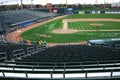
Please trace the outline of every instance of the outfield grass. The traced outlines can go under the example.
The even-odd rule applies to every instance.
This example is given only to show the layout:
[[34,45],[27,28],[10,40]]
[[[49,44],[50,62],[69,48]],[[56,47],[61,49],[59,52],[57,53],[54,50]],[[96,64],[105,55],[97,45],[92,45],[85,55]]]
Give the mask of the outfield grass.
[[120,19],[120,14],[73,14],[75,15],[71,15],[64,18],[70,19],[75,18],[107,18]]
[[[101,32],[97,31],[95,32],[79,32],[71,34],[56,34],[52,32],[55,29],[61,28],[62,26],[62,20],[65,18],[61,19],[60,19],[53,21],[50,22],[35,28],[27,31],[23,33],[22,34],[21,36],[25,39],[33,41],[40,40],[44,40],[48,42],[59,43],[75,42],[85,41],[93,39],[98,39],[113,38],[120,38],[120,33],[119,31],[105,32]],[[115,18],[120,19],[120,13],[119,15],[117,14],[113,15],[115,14],[105,15],[106,14],[97,15],[99,14],[94,15],[96,14],[92,15],[93,14],[89,15],[91,14],[87,15],[71,15],[67,17],[65,17],[66,19],[75,18]],[[82,22],[80,23],[81,27],[79,27],[79,23],[77,22],[73,23],[69,23],[71,29],[72,28],[80,30],[90,30],[95,29],[94,27],[90,27],[89,24],[90,23],[92,22]],[[118,22],[110,22],[106,21],[108,22],[98,22],[104,24],[101,28],[102,30],[111,29],[120,29],[120,23]],[[51,36],[52,37],[35,36],[38,34],[43,34]],[[75,25],[74,27],[70,25]]]
[[120,29],[120,22],[116,22],[104,21],[90,21],[88,22],[69,22],[68,24],[69,28],[80,30],[96,30],[96,27],[89,25],[93,23],[104,24],[98,28],[100,29],[98,30],[115,30]]

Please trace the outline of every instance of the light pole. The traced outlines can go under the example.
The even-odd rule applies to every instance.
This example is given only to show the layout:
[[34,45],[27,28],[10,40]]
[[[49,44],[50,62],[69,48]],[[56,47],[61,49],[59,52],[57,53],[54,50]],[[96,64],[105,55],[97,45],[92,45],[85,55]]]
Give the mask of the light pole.
[[[5,16],[3,12],[4,10],[4,7],[2,10],[2,5],[5,3],[9,2],[10,1],[5,1],[5,2],[1,2],[0,5],[0,24],[1,22],[0,29],[1,27],[0,34],[1,38],[3,42],[6,42],[4,35],[5,36],[6,29],[4,23],[5,25],[5,19],[4,18]],[[7,10],[7,6],[5,6],[6,9],[5,10]]]
[[0,26],[1,29],[0,34],[1,36],[3,32],[3,17],[2,6],[3,2],[1,3],[0,4],[0,20],[1,26],[0,24],[1,28]]
[[31,0],[31,9],[33,9],[33,0]]
[[21,8],[23,11],[23,1],[21,0]]
[[106,8],[106,4],[105,0],[104,1],[104,8]]
[[66,9],[67,7],[67,0],[66,1]]
[[95,0],[95,3],[98,4],[97,0]]
[[3,29],[3,15],[2,6],[3,2],[1,2],[0,5],[0,20],[1,26],[0,24],[1,28],[0,33],[1,39],[4,43],[5,41],[4,37],[4,33],[5,31]]

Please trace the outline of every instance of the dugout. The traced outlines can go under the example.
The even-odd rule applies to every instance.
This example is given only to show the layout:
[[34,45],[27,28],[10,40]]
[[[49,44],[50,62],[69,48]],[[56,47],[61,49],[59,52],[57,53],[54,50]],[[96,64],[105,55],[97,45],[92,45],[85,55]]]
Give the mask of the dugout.
[[91,11],[89,10],[84,11],[85,14],[91,14]]
[[33,19],[35,20],[30,20],[23,22],[17,23],[19,28],[21,28],[32,24],[37,20]]
[[79,11],[78,14],[85,14],[85,12],[83,11]]
[[110,48],[120,50],[120,38],[112,38],[110,39],[104,39],[92,40],[88,40],[88,45],[91,46],[102,47],[106,48]]
[[10,25],[10,27],[14,30],[19,29],[17,28],[22,28],[29,25],[34,24],[36,21],[36,19],[32,19],[34,20],[30,20],[26,21],[13,24]]

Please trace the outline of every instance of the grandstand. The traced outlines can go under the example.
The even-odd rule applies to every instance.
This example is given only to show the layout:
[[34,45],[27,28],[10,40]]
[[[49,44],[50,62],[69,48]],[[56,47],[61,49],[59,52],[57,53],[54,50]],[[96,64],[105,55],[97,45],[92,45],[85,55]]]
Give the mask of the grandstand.
[[[47,13],[38,11],[34,11],[24,10],[19,10],[15,11],[7,11],[3,12],[6,14],[4,14],[6,19],[5,20],[6,23],[12,23],[12,24],[21,22],[34,19],[37,20],[37,19],[47,17],[53,16],[56,14],[51,13]],[[11,22],[8,20],[12,19],[12,21]],[[14,18],[15,16],[15,20]],[[8,19],[7,20],[7,18],[8,18]],[[16,21],[16,19],[17,19],[17,20]]]
[[[102,5],[70,5],[65,4],[65,7],[54,7],[59,5],[54,5],[53,11],[55,8],[55,13],[53,12],[49,12],[49,8],[34,9],[30,10],[28,9],[24,9],[23,3],[22,5],[22,9],[24,10],[10,10],[0,11],[1,14],[0,19],[0,80],[92,80],[119,80],[120,78],[120,34],[119,29],[120,11],[117,7],[117,10],[101,10],[97,9]],[[72,19],[77,19],[80,18],[96,18],[97,24],[99,21],[101,17],[102,19],[100,20],[105,20],[105,18],[109,21],[102,22],[103,21],[99,22],[104,25],[100,28],[100,30],[96,30],[96,28],[89,26],[89,23],[93,23],[94,19],[90,22],[83,21],[85,22],[80,22],[72,21]],[[63,24],[62,21],[64,19],[68,19],[69,28],[79,30],[78,32],[74,33],[67,34],[63,33],[61,34],[53,33],[52,30],[54,29],[58,29],[58,33],[61,29]],[[10,34],[15,35],[15,37],[13,38],[18,38],[15,33],[16,31],[22,32],[22,28],[23,29],[29,28],[32,24],[33,25],[38,23],[42,24],[39,26],[34,26],[38,28],[35,28],[26,30],[23,34],[19,34],[22,38],[21,42],[14,42],[14,39],[13,40],[12,42],[7,40],[6,36]],[[96,9],[90,10],[82,10],[90,7],[87,6],[90,6]],[[48,40],[54,46],[49,46],[46,41]],[[116,21],[110,21],[108,19],[110,19],[112,18]],[[28,39],[30,42],[31,40],[31,44],[27,44]],[[93,39],[95,40],[87,40],[88,38]],[[51,38],[56,41],[50,41]],[[98,39],[100,38],[108,38],[106,39]],[[82,40],[85,37],[86,41]],[[106,4],[102,6],[109,5],[110,4]],[[108,29],[108,26],[104,26],[110,24]],[[70,18],[72,22],[69,22]],[[68,42],[66,43],[62,43],[63,40],[63,42]],[[112,38],[110,38],[112,33]],[[84,41],[85,42],[80,42],[80,41]],[[67,32],[67,30],[63,30],[65,31]],[[101,15],[98,14],[103,14]],[[28,36],[25,35],[27,34]],[[55,43],[52,42],[57,42]],[[84,44],[81,43],[86,43]]]
[[[57,16],[57,14],[51,13],[49,13],[38,11],[22,10],[10,10],[6,11],[2,11],[3,14],[2,15],[3,17],[2,17],[3,21],[2,25],[3,24],[8,28],[12,27],[11,28],[11,30],[14,28],[18,28],[16,27],[21,28],[22,28],[22,27],[30,25],[40,21],[41,20],[42,21],[53,18],[53,17]],[[0,19],[1,21],[1,16]],[[4,19],[3,18],[4,17]]]

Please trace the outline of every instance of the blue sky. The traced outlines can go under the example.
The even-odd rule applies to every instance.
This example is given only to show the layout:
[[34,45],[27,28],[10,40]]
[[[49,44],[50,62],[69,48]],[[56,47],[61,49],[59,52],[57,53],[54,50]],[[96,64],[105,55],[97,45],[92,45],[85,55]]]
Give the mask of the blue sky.
[[[33,0],[33,2],[31,3],[36,4],[41,4],[45,5],[47,3],[59,4],[62,3],[60,4],[65,4],[66,2],[66,0]],[[96,0],[67,0],[68,4],[74,4],[72,3],[76,4],[80,4],[78,3],[85,4],[95,4]],[[20,0],[0,0],[0,2],[3,2],[5,4],[15,4],[20,3]],[[98,5],[100,3],[104,3],[104,1],[107,3],[118,2],[120,2],[120,0],[102,0],[97,0]],[[30,4],[31,2],[31,0],[23,0],[23,3],[26,4]]]

